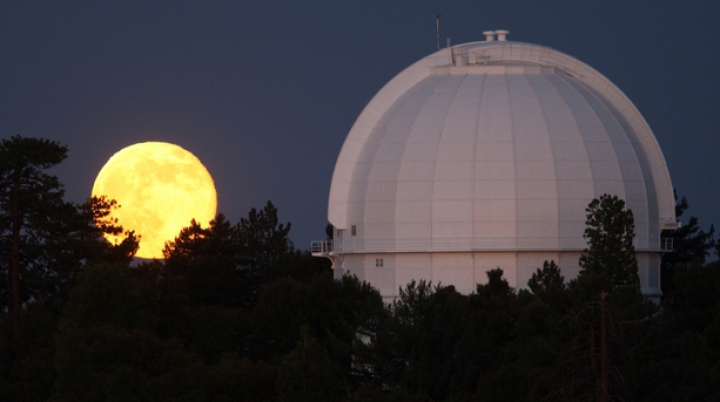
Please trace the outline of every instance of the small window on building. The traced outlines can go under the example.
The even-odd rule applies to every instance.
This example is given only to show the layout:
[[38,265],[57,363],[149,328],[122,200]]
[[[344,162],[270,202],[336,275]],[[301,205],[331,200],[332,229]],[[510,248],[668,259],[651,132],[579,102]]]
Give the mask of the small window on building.
[[383,259],[376,259],[376,267],[383,267]]
[[351,236],[356,236],[357,234],[357,230],[356,225],[351,225]]

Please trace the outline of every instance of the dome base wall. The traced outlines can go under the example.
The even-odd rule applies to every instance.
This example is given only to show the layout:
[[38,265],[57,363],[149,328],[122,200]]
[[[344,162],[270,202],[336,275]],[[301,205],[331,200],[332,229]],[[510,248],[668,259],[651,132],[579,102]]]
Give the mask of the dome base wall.
[[[580,273],[579,261],[582,251],[563,251],[501,252],[435,252],[334,254],[329,256],[333,261],[335,275],[339,280],[344,274],[353,275],[379,289],[381,295],[386,302],[394,300],[399,294],[398,290],[413,281],[417,282],[421,280],[446,286],[453,285],[459,293],[469,294],[475,291],[477,284],[487,284],[487,271],[498,268],[502,269],[504,278],[514,289],[528,289],[527,284],[537,269],[542,267],[544,261],[556,261],[567,284]],[[656,302],[662,294],[660,288],[660,260],[663,253],[655,252],[636,252],[642,293]]]

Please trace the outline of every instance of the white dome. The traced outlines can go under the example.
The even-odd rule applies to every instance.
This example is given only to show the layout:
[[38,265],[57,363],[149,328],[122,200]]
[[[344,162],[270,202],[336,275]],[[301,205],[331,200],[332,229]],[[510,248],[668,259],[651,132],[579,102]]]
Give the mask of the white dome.
[[582,236],[585,226],[585,208],[592,199],[608,192],[626,200],[635,217],[637,250],[660,249],[660,226],[675,222],[672,186],[664,159],[650,128],[626,96],[599,73],[571,57],[545,47],[515,42],[474,42],[447,48],[414,64],[389,82],[366,107],[349,133],[334,171],[329,202],[329,220],[337,229],[355,228],[355,239],[345,238],[345,251],[382,251],[525,250],[566,249],[581,250],[587,246]]
[[579,254],[588,245],[583,237],[588,203],[607,192],[625,200],[635,217],[636,246],[642,291],[653,298],[660,295],[661,230],[675,227],[673,190],[664,157],[647,123],[627,97],[605,77],[576,59],[546,47],[502,40],[464,44],[444,49],[417,62],[392,79],[367,105],[352,128],[339,155],[331,183],[328,218],[336,230],[333,245],[320,242],[313,246],[313,253],[331,258],[337,277],[348,272],[375,285],[387,299],[397,296],[397,289],[415,279],[455,285],[460,292],[473,292],[476,283],[484,283],[488,269],[502,268],[511,286],[522,288],[544,260],[556,260],[568,281],[577,275]]

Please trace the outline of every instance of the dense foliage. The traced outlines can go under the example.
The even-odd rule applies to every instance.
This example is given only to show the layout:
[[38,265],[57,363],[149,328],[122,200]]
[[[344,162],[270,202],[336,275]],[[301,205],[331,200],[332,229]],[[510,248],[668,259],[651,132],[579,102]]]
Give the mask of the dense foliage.
[[[100,238],[104,231],[122,232],[106,213],[116,206],[112,200],[96,199],[80,206],[62,202],[62,185],[43,171],[63,158],[65,150],[52,142],[15,138],[3,141],[0,151],[32,140],[59,154],[57,159],[29,159],[27,170],[47,184],[19,194],[36,204],[23,204],[21,226],[15,237],[12,224],[19,210],[13,207],[12,166],[0,164],[3,191],[0,196],[0,271],[6,284],[0,318],[0,401],[466,401],[711,401],[720,399],[720,262],[703,260],[714,244],[711,232],[676,233],[682,258],[672,263],[673,283],[659,308],[640,295],[632,246],[633,217],[618,197],[604,196],[588,205],[586,237],[589,245],[583,256],[580,277],[568,282],[554,261],[540,262],[525,291],[511,288],[500,269],[491,270],[471,295],[460,294],[452,287],[416,281],[400,288],[400,298],[384,305],[377,290],[351,276],[334,280],[328,262],[295,249],[288,237],[291,225],[279,223],[277,209],[270,203],[232,225],[221,213],[207,228],[192,221],[165,249],[165,260],[131,263],[138,240],[129,232],[123,244],[109,245]],[[32,218],[48,205],[43,222]],[[19,287],[12,283],[17,272]]]

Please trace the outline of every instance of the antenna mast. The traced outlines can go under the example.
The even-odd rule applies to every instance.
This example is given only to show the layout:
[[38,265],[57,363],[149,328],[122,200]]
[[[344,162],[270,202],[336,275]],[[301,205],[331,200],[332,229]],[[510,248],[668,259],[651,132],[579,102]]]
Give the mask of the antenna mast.
[[439,21],[441,17],[441,16],[438,12],[436,15],[436,39],[437,51],[441,50],[440,49],[440,36]]

